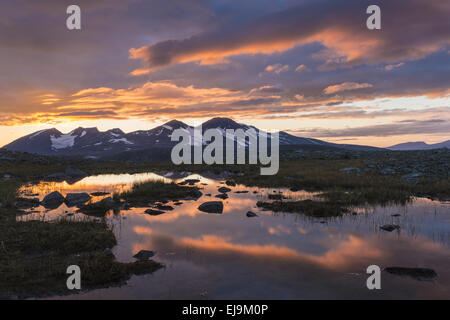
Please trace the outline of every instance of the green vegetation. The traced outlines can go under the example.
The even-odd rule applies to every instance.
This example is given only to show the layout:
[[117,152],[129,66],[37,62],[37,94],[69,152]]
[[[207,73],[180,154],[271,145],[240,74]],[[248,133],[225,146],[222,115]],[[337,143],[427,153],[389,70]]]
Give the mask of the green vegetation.
[[[69,265],[79,265],[82,271],[82,290],[121,284],[133,274],[150,273],[162,267],[159,263],[152,261],[137,262],[128,264],[117,262],[112,256],[105,253],[105,248],[111,248],[117,243],[114,234],[108,227],[105,221],[98,222],[90,220],[59,220],[54,222],[32,221],[16,221],[16,216],[19,212],[8,206],[1,206],[0,214],[0,298],[42,296],[74,293],[67,289],[66,284],[67,275],[66,270]],[[9,203],[14,203],[17,189],[21,184],[16,183],[0,181],[0,199]]]
[[339,216],[350,211],[342,205],[327,202],[308,200],[301,201],[291,201],[283,202],[285,201],[265,202],[259,201],[256,206],[276,212],[300,213],[304,214],[308,216],[317,217],[330,217]]
[[200,197],[201,193],[198,188],[194,187],[181,186],[174,183],[168,183],[161,181],[148,181],[144,182],[135,183],[130,190],[119,194],[114,194],[114,199],[122,199],[134,206],[142,205],[147,206],[149,202],[153,201],[174,200],[178,200],[191,198],[195,199]]

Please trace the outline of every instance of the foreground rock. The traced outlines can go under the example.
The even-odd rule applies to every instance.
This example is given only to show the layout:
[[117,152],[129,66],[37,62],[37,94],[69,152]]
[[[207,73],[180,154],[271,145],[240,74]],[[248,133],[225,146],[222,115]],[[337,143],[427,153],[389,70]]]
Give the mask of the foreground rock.
[[398,225],[387,224],[387,225],[380,226],[380,229],[385,230],[383,231],[391,232],[395,230],[399,230],[400,228],[400,226]]
[[155,255],[155,253],[154,251],[142,250],[133,256],[133,257],[139,260],[143,261],[148,260]]
[[53,192],[44,197],[42,204],[45,208],[50,209],[55,209],[59,207],[65,200],[64,196],[60,193],[58,191],[54,191],[56,192]]
[[391,274],[402,276],[407,276],[417,280],[426,281],[432,280],[436,278],[438,276],[436,272],[434,270],[426,268],[415,268],[395,267],[388,267],[383,270]]
[[253,217],[257,217],[259,216],[255,213],[251,211],[248,211],[246,215],[246,216],[250,218]]
[[72,207],[77,205],[79,204],[83,204],[91,200],[91,196],[89,194],[85,193],[70,193],[66,195],[65,201],[68,207]]
[[221,214],[223,211],[223,203],[220,201],[209,201],[211,202],[206,202],[202,204],[198,207],[199,210],[208,213],[212,213]]

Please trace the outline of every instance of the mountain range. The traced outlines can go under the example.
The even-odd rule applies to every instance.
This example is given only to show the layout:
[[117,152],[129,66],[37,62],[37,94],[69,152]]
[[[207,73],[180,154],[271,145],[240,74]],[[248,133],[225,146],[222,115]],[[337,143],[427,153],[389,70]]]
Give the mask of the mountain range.
[[[193,137],[194,127],[177,120],[173,120],[155,128],[125,133],[120,129],[113,129],[101,132],[96,128],[78,128],[65,134],[54,128],[36,132],[18,139],[3,147],[7,150],[25,152],[43,155],[62,156],[72,156],[97,159],[102,158],[110,158],[131,159],[138,158],[149,160],[163,154],[165,158],[170,154],[170,150],[177,142],[171,142],[172,132],[176,129],[183,128],[189,131]],[[335,144],[316,139],[299,137],[280,131],[280,146],[298,146],[316,150],[323,149],[357,150],[361,151],[382,150],[376,147],[342,144]],[[225,129],[241,129],[246,130],[253,128],[258,132],[258,128],[239,123],[227,118],[214,118],[202,123],[203,131],[213,128],[220,129],[226,140]],[[412,148],[431,149],[440,146],[421,143],[395,145],[387,149],[394,150],[411,150]],[[449,141],[443,143],[441,147],[449,147]]]
[[434,144],[428,144],[422,141],[418,142],[410,142],[398,144],[387,148],[387,149],[395,151],[403,151],[420,150],[424,150],[441,149],[445,148],[450,149],[450,140],[448,140],[443,142]]

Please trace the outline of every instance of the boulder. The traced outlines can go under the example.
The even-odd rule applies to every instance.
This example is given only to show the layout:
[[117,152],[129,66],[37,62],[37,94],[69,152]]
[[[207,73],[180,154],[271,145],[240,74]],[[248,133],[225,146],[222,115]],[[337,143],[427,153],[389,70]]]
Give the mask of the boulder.
[[226,193],[222,193],[217,195],[214,197],[222,199],[224,200],[229,198],[229,197]]
[[56,192],[53,192],[44,197],[42,204],[45,208],[50,209],[55,209],[59,207],[65,200],[64,196],[60,193],[58,191],[54,191]]
[[166,213],[163,211],[151,209],[148,209],[144,212],[150,215],[155,216],[160,215]]
[[236,182],[235,182],[232,180],[226,180],[226,185],[234,187],[235,185],[236,187]]
[[220,201],[209,201],[211,202],[206,202],[202,204],[198,207],[199,210],[208,213],[214,213],[221,214],[223,211],[223,203]]
[[251,211],[248,211],[246,215],[246,216],[250,218],[253,217],[257,217],[259,216],[255,213]]
[[85,203],[91,199],[91,197],[89,194],[85,193],[70,193],[66,195],[65,201],[68,207],[71,207],[76,206],[76,205]]
[[139,260],[143,261],[148,260],[155,255],[155,253],[154,251],[142,250],[133,256],[133,257]]
[[175,209],[171,206],[167,205],[157,204],[156,207],[158,210],[171,211]]
[[380,229],[385,230],[383,231],[391,232],[395,230],[399,230],[400,228],[400,226],[398,225],[387,224],[387,225],[380,226]]
[[229,193],[227,192],[233,191],[229,188],[225,187],[222,187],[218,189],[218,192],[223,193]]

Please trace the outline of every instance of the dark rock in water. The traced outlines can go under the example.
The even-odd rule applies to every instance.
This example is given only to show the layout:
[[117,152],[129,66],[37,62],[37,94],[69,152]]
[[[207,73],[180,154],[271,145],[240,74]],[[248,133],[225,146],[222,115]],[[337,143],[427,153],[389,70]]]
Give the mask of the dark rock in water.
[[105,192],[94,192],[89,195],[94,196],[103,196],[108,195],[111,193]]
[[220,201],[209,201],[211,202],[206,202],[202,204],[198,207],[199,210],[208,213],[214,213],[221,214],[223,211],[223,203]]
[[246,215],[248,217],[258,217],[258,215],[251,211],[248,211]]
[[104,199],[99,202],[101,204],[105,207],[109,209],[111,209],[115,208],[117,204],[116,203],[111,197],[108,197]]
[[224,187],[222,187],[217,190],[221,193],[227,193],[233,190],[229,189],[231,188]]
[[137,259],[142,261],[143,260],[148,260],[154,256],[155,254],[155,252],[154,251],[142,250],[133,256],[133,257]]
[[275,200],[277,200],[288,199],[282,195],[284,194],[269,194],[268,197],[268,199]]
[[72,207],[78,205],[78,204],[82,204],[90,200],[91,198],[91,196],[89,194],[85,193],[70,193],[66,195],[65,201],[68,207]]
[[393,214],[390,216],[395,217],[399,217],[402,215],[398,214]]
[[236,182],[235,182],[232,180],[226,180],[226,185],[230,186],[234,186],[232,187],[236,186]]
[[214,197],[222,199],[224,200],[229,198],[229,197],[226,193],[222,193],[222,194],[217,195]]
[[234,193],[241,194],[245,194],[250,192],[248,191],[237,191]]
[[253,194],[258,194],[258,191],[253,191]]
[[380,225],[380,229],[385,230],[383,231],[391,232],[395,230],[399,230],[400,228],[401,227],[397,225],[393,225],[390,224],[381,226]]
[[182,200],[198,200],[201,196],[202,198],[203,193],[197,189],[196,189],[192,191],[191,196],[185,197],[187,198],[179,199]]
[[198,179],[187,179],[183,181],[186,184],[188,184],[192,186],[201,181]]
[[438,276],[436,272],[434,270],[426,268],[415,268],[395,267],[388,267],[383,270],[385,271],[392,274],[402,276],[408,276],[414,279],[419,280],[432,280]]
[[160,210],[169,211],[173,210],[175,209],[171,206],[159,204],[155,206],[157,207],[156,208]]
[[87,174],[81,170],[71,167],[67,167],[67,169],[65,171],[65,175],[68,177],[83,177],[87,176]]
[[79,205],[79,212],[81,212],[90,215],[105,215],[108,211],[117,207],[117,203],[110,197],[108,197],[100,201],[94,203],[90,203],[83,205]]
[[64,201],[65,199],[63,195],[57,191],[56,191],[49,194],[43,199],[42,204],[45,208],[50,209],[55,209],[59,207]]
[[205,194],[205,196],[210,197],[213,195],[211,194]]
[[174,205],[179,206],[183,204],[183,202],[175,202]]
[[148,209],[144,212],[150,215],[155,216],[160,215],[166,213],[163,211],[151,209]]

